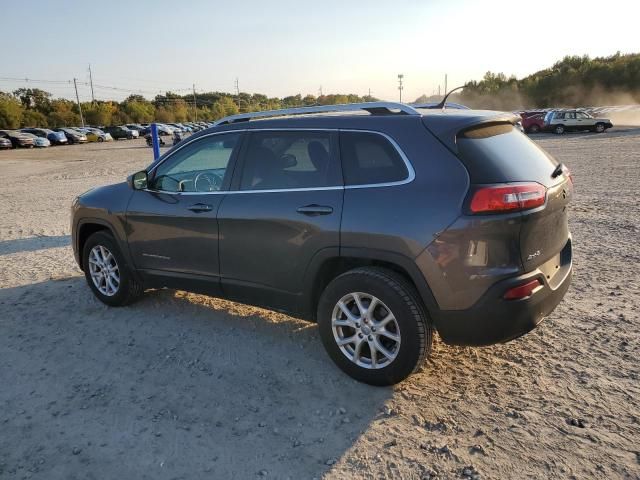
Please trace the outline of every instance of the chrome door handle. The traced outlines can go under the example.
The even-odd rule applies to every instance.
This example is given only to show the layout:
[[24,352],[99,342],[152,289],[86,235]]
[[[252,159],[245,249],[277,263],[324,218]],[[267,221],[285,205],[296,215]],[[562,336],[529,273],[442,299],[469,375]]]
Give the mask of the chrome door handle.
[[212,210],[212,206],[207,204],[198,203],[188,207],[188,210],[198,213],[199,212],[205,212],[210,211]]
[[308,205],[297,208],[297,212],[306,215],[310,216],[327,215],[333,213],[333,208],[329,206],[325,206],[313,204],[312,205]]

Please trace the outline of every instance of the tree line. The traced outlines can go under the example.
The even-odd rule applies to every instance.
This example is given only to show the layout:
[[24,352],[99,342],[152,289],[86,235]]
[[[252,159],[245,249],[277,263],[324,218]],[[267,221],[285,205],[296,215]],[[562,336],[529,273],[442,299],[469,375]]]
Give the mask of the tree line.
[[[457,101],[473,108],[512,110],[531,108],[598,106],[640,103],[640,54],[620,54],[619,52],[611,56],[591,58],[587,56],[566,56],[551,67],[534,73],[521,79],[501,73],[487,72],[482,80],[467,82],[465,88],[459,93],[452,94],[451,101]],[[423,96],[417,101],[432,101],[436,98]]]
[[[467,82],[464,90],[451,96],[450,100],[460,102],[474,108],[509,110],[533,108],[589,106],[640,103],[640,54],[622,54],[618,53],[607,57],[567,56],[550,67],[520,79],[500,73],[487,72],[482,80]],[[282,98],[271,97],[261,94],[242,93],[238,95],[222,92],[196,93],[195,102],[192,94],[182,95],[168,92],[149,100],[140,95],[131,95],[122,102],[112,101],[83,102],[81,106],[86,124],[102,126],[135,123],[192,121],[196,119],[213,120],[241,112],[286,108],[290,107],[376,101],[374,97],[336,94],[316,96],[299,94]],[[21,88],[9,93],[0,92],[0,128],[77,126],[81,124],[79,108],[75,102],[60,98],[54,99],[50,93],[36,88]],[[423,95],[416,102],[439,101],[441,97],[427,97]]]
[[[262,94],[251,94],[242,92],[237,95],[221,92],[197,93],[194,100],[193,94],[183,95],[168,92],[163,95],[158,95],[151,101],[140,95],[131,95],[121,102],[109,101],[82,102],[80,105],[85,124],[96,126],[121,125],[126,123],[175,122],[202,120],[210,121],[238,113],[303,106],[366,102],[378,100],[368,96],[333,94],[317,96],[309,95],[303,96],[299,94],[282,98],[268,97]],[[10,93],[0,92],[0,128],[9,129],[24,127],[52,127],[77,126],[81,124],[80,111],[76,102],[60,98],[54,99],[50,93],[37,88],[20,88]]]

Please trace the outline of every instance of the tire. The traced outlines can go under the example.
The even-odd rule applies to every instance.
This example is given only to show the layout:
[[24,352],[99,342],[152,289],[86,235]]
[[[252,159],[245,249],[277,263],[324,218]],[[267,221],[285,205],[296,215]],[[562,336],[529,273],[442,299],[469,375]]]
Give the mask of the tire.
[[596,123],[594,131],[597,133],[604,133],[606,129],[604,124],[602,123]]
[[[93,234],[88,238],[83,248],[82,256],[82,260],[86,281],[96,297],[102,302],[110,306],[122,306],[127,305],[133,302],[141,296],[143,292],[143,286],[135,280],[129,267],[126,263],[115,240],[111,234],[101,231]],[[105,279],[104,286],[99,288],[92,278],[92,272],[96,272],[90,263],[90,257],[95,248],[99,249],[95,252],[97,253],[101,248],[102,252],[106,251],[112,255],[112,261],[107,262],[111,267],[115,264],[119,281],[114,292],[103,291],[110,290]],[[115,285],[114,280],[110,279],[111,285]],[[96,257],[92,257],[92,261],[95,263]],[[102,270],[98,265],[97,271]]]
[[538,125],[534,124],[529,127],[529,133],[536,134],[540,132],[540,128]]
[[[318,306],[317,316],[320,336],[326,351],[339,368],[356,380],[369,384],[379,386],[393,385],[403,380],[418,369],[429,355],[432,343],[433,329],[416,291],[403,277],[389,270],[366,266],[349,271],[333,279],[322,293]],[[337,340],[350,338],[355,340],[339,346]],[[367,308],[377,300],[371,318]],[[351,320],[340,306],[340,301],[351,314]],[[366,310],[364,314],[358,306],[355,295]],[[382,346],[389,356],[378,350],[378,346]],[[383,321],[388,321],[385,326],[381,326]],[[377,353],[373,354],[371,344]]]
[[102,137],[98,137],[97,141],[100,143],[105,141],[104,140]]
[[559,135],[564,134],[565,130],[565,129],[564,125],[556,125],[553,130],[554,133]]

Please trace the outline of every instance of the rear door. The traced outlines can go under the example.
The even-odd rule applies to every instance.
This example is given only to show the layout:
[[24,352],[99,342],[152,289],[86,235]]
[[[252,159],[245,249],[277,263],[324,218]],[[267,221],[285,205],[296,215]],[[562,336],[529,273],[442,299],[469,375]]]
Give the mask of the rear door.
[[343,196],[342,180],[337,155],[337,133],[317,130],[273,130],[248,133],[238,166],[235,170],[232,191],[226,196],[219,210],[221,280],[225,296],[246,302],[289,311],[294,310],[300,297],[306,268],[317,253],[325,249],[338,249]]
[[576,112],[574,111],[569,111],[564,113],[564,124],[566,129],[569,130],[574,130],[578,129],[578,122],[576,118]]

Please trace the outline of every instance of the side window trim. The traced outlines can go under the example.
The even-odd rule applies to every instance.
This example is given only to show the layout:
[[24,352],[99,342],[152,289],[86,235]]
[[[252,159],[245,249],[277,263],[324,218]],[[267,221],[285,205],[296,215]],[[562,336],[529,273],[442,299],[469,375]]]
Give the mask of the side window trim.
[[[356,185],[345,185],[344,188],[348,189],[374,188],[396,186],[411,183],[415,178],[415,171],[409,159],[396,141],[386,133],[372,130],[350,129],[340,129],[339,132],[370,133],[379,135],[386,139],[397,152],[403,161],[407,169],[408,174],[406,178],[402,180],[387,182]],[[343,177],[344,175],[344,168],[343,170]]]
[[[415,178],[415,171],[409,159],[396,141],[384,132],[365,129],[348,129],[279,127],[281,128],[260,128],[229,130],[209,133],[200,137],[195,141],[211,136],[232,133],[241,133],[240,144],[232,156],[229,163],[231,170],[230,181],[223,186],[223,190],[215,192],[169,192],[153,190],[149,190],[150,192],[180,195],[209,195],[232,194],[245,194],[296,191],[338,190],[387,187],[403,185],[413,182]],[[386,139],[398,153],[405,164],[409,175],[403,180],[390,182],[356,185],[344,185],[344,177],[342,185],[336,186],[280,189],[258,190],[238,190],[241,178],[249,133],[262,131],[314,131],[331,133],[335,134],[335,151],[341,171],[343,177],[342,160],[339,145],[339,133],[344,132],[367,133],[379,135]],[[178,148],[169,152],[147,170],[149,174],[155,173],[156,169],[162,164],[169,161],[179,150],[194,142],[187,142]]]

